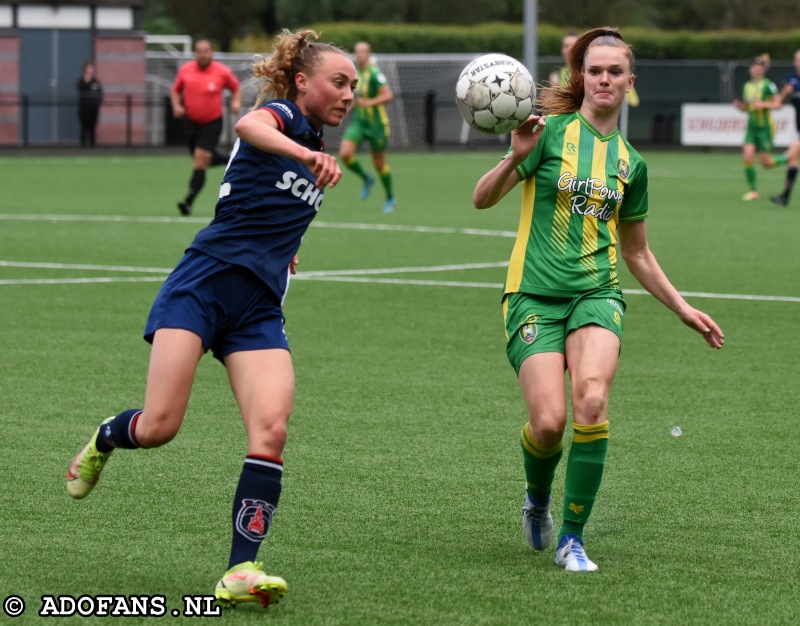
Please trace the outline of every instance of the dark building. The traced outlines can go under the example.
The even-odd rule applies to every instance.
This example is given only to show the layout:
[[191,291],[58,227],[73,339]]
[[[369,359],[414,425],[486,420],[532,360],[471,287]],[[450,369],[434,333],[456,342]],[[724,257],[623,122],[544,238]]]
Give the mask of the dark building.
[[93,60],[104,94],[97,131],[98,144],[142,143],[145,136],[145,34],[142,29],[142,9],[145,0],[0,0],[0,144],[44,145],[49,144],[74,144],[78,142],[80,127],[77,112],[77,84],[85,61]]

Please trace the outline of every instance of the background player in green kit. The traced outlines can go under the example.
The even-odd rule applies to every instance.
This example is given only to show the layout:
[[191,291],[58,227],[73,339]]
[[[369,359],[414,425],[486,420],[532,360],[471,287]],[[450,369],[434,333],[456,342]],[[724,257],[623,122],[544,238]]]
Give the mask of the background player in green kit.
[[550,509],[551,487],[562,450],[567,414],[565,369],[570,377],[573,435],[567,463],[561,526],[555,562],[569,571],[595,571],[598,566],[587,557],[583,544],[583,532],[600,486],[608,445],[608,398],[621,347],[625,306],[618,278],[617,240],[628,269],[648,291],[704,337],[710,347],[720,349],[723,344],[723,333],[710,316],[690,306],[669,282],[649,248],[645,225],[648,209],[647,170],[642,158],[619,133],[618,122],[624,98],[633,85],[633,54],[616,29],[599,28],[579,36],[569,53],[570,83],[547,90],[537,105],[545,117],[533,116],[511,135],[511,147],[504,159],[478,181],[472,199],[477,209],[490,208],[522,181],[521,219],[507,274],[503,300],[509,359],[517,373],[530,418],[520,434],[527,488],[522,520],[526,537],[533,550],[547,549],[554,530]]
[[787,157],[783,155],[772,155],[774,131],[774,122],[770,110],[782,107],[782,100],[776,84],[764,76],[769,66],[770,56],[766,53],[753,58],[749,68],[751,80],[743,86],[743,100],[734,100],[734,106],[749,114],[743,149],[744,172],[749,189],[742,199],[746,201],[760,199],[760,194],[757,188],[757,178],[754,164],[757,151],[761,164],[765,168],[787,164]]
[[370,44],[363,41],[355,44],[354,49],[358,79],[358,86],[352,114],[352,120],[346,129],[340,146],[339,155],[346,167],[356,173],[364,183],[361,194],[361,199],[366,201],[375,182],[374,178],[367,174],[356,155],[357,148],[365,141],[370,143],[373,162],[385,190],[386,198],[383,211],[388,213],[393,211],[396,205],[394,194],[392,175],[386,160],[387,143],[390,132],[389,121],[385,106],[394,96],[385,76],[372,61]]

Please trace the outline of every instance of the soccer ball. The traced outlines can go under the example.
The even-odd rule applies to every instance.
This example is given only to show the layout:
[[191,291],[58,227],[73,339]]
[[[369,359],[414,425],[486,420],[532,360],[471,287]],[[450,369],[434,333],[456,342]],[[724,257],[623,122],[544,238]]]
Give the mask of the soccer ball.
[[532,112],[536,96],[535,86],[530,72],[519,62],[513,58],[502,54],[486,54],[475,59],[466,66],[459,76],[456,86],[456,105],[463,119],[473,128],[482,132],[494,134],[504,134],[519,127],[529,116]]

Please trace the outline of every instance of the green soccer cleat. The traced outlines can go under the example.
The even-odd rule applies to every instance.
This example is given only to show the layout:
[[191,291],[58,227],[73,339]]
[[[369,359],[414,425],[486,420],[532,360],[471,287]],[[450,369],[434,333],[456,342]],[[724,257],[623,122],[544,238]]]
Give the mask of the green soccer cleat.
[[[97,436],[99,432],[99,427],[86,446],[73,460],[67,472],[67,490],[70,496],[76,499],[84,498],[89,494],[99,479],[102,469],[113,451],[105,453],[98,451],[96,447]],[[115,416],[111,416],[102,422],[101,426],[110,422]]]
[[216,599],[223,607],[232,608],[237,604],[244,602],[259,601],[265,608],[279,602],[287,591],[287,582],[282,578],[265,574],[260,563],[252,562],[244,562],[229,569],[218,583],[215,590]]

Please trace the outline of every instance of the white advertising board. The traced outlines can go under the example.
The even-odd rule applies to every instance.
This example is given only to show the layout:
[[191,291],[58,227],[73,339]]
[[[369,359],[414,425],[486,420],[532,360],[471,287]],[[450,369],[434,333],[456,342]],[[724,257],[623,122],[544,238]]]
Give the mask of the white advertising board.
[[[747,114],[728,104],[684,103],[681,109],[681,144],[687,146],[742,146],[748,118]],[[772,112],[775,125],[774,147],[787,147],[797,136],[795,125],[795,109],[791,106],[785,106]]]

